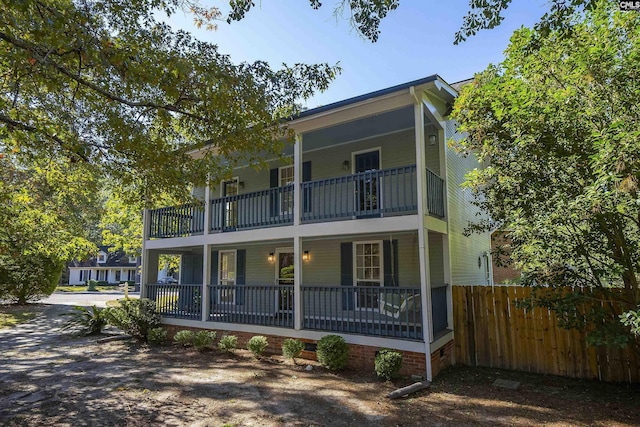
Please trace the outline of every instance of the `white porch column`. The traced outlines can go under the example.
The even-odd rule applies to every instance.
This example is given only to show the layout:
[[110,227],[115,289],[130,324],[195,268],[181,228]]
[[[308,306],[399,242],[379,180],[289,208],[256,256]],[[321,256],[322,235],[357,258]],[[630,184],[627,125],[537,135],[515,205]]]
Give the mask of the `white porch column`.
[[294,328],[299,331],[302,327],[302,294],[301,290],[302,280],[302,241],[299,228],[301,220],[301,213],[302,199],[301,195],[302,171],[302,136],[296,133],[296,138],[294,146],[294,204],[293,208],[294,224],[294,313]]
[[417,180],[418,215],[418,238],[420,271],[422,316],[423,336],[425,344],[426,374],[427,380],[432,381],[431,357],[430,344],[432,340],[431,309],[431,289],[429,265],[429,260],[428,233],[424,225],[425,221],[425,217],[428,213],[426,203],[427,199],[426,176],[425,142],[424,125],[424,111],[421,96],[417,96],[414,92],[415,101],[414,106],[415,140],[416,156]]
[[[202,321],[204,322],[208,319],[209,315],[209,299],[210,301],[209,293],[210,289],[209,287],[211,280],[211,245],[205,243],[204,247],[203,258],[203,275],[202,273],[203,282],[202,286],[203,286],[201,294],[202,298],[201,302],[202,306],[201,313],[202,311]],[[205,225],[207,222],[205,219]],[[206,228],[205,231],[206,234]]]
[[141,263],[140,286],[140,298],[148,298],[147,285],[149,279],[147,269],[148,262],[147,262],[149,258],[146,249],[146,242],[149,238],[150,222],[150,217],[149,210],[145,208],[142,214],[142,225],[143,229],[142,236],[142,245],[141,258],[140,263]]

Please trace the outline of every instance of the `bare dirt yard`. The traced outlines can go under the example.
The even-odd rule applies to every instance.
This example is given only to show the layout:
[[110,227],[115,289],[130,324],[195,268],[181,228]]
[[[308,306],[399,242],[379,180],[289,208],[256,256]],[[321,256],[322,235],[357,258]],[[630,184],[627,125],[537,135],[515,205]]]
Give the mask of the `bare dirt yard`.
[[[63,320],[57,314],[71,307],[51,306],[33,320],[13,328],[0,330],[0,425],[17,426],[289,426],[424,426],[428,425],[451,426],[469,425],[640,426],[640,387],[620,384],[609,384],[483,368],[453,367],[439,376],[429,389],[400,400],[388,400],[386,394],[411,381],[382,382],[369,372],[347,371],[335,374],[313,363],[311,372],[278,357],[258,361],[241,349],[234,356],[214,351],[200,353],[171,346],[148,347],[129,342],[96,343],[96,337],[75,337],[63,334],[58,329]],[[520,381],[519,390],[506,390],[492,385],[496,379]]]

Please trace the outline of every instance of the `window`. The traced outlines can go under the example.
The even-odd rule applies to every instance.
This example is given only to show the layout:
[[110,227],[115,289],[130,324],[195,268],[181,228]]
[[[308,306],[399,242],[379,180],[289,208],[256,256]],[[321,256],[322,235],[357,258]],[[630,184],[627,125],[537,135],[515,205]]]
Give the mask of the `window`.
[[106,271],[104,270],[99,270],[97,273],[97,280],[102,281],[107,280],[105,279],[106,273]]
[[100,263],[105,263],[107,259],[107,254],[101,251],[98,255],[97,258],[97,262]]
[[381,287],[383,283],[382,250],[382,241],[370,241],[368,242],[354,242],[354,259],[354,286],[359,288],[356,292],[356,299],[357,307],[371,309],[378,307],[378,300],[379,290],[366,288]]
[[[279,168],[279,187],[288,187],[294,184],[294,165],[287,165]],[[293,214],[293,188],[284,188],[281,197],[281,214]]]
[[219,285],[222,287],[219,291],[219,302],[222,303],[235,304],[235,295],[236,265],[236,251],[232,250],[233,251],[219,251]]
[[137,257],[133,256],[135,257],[129,257],[129,263],[134,264],[137,262]]
[[[224,228],[235,228],[237,225],[237,219],[238,215],[237,208],[237,198],[232,198],[225,201]],[[227,197],[239,195],[239,178],[236,177],[228,181],[224,181],[221,186],[221,197]]]

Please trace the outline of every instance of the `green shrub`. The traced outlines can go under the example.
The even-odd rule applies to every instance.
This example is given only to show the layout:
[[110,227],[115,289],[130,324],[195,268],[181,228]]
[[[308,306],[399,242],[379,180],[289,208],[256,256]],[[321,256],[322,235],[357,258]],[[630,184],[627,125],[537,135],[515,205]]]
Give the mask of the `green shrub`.
[[209,331],[203,330],[194,334],[193,343],[194,346],[197,350],[202,351],[212,348],[216,337],[216,331]]
[[87,283],[87,291],[97,291],[97,289],[98,281],[94,280],[88,280]]
[[224,335],[220,340],[218,344],[218,348],[224,351],[231,352],[233,352],[237,347],[237,337],[233,335]]
[[167,335],[167,331],[162,327],[158,327],[149,330],[147,334],[147,339],[146,339],[149,344],[153,344],[160,345],[166,342]]
[[102,329],[108,324],[107,319],[107,313],[106,309],[100,308],[95,305],[93,305],[90,309],[82,306],[75,306],[73,312],[63,313],[62,316],[68,316],[71,318],[63,325],[62,329],[80,328],[84,334],[89,335],[101,333]]
[[319,340],[317,346],[317,358],[320,363],[327,368],[333,370],[338,370],[342,369],[346,366],[348,359],[348,346],[342,337],[335,335],[327,335]]
[[253,336],[247,343],[247,349],[251,351],[255,357],[259,358],[264,352],[268,346],[268,341],[266,337],[262,336]]
[[282,349],[282,353],[285,358],[292,359],[295,363],[295,358],[298,357],[304,348],[304,344],[302,341],[295,339],[287,339],[283,341]]
[[109,282],[104,280],[100,280],[98,281],[97,282],[97,286],[103,286],[101,287],[110,286]]
[[375,357],[375,371],[378,376],[386,380],[390,380],[396,377],[402,365],[402,354],[397,351],[389,349],[381,349]]
[[118,307],[113,307],[108,310],[108,322],[141,341],[146,342],[149,330],[156,328],[160,326],[160,315],[156,312],[155,303],[148,299],[121,299]]
[[181,330],[176,333],[174,337],[174,341],[178,344],[184,347],[192,346],[194,342],[195,334],[193,331],[189,330]]

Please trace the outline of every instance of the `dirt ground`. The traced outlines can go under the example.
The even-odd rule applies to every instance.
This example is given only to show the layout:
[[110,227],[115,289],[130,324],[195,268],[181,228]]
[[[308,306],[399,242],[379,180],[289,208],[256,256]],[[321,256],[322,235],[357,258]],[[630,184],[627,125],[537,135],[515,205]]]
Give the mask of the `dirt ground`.
[[[257,361],[242,349],[232,356],[213,351],[201,353],[169,346],[158,348],[142,346],[128,342],[96,343],[95,337],[74,337],[62,334],[57,329],[63,320],[58,315],[62,306],[52,306],[35,319],[18,327],[0,331],[0,425],[17,426],[302,426],[423,426],[427,425],[454,426],[467,425],[640,426],[640,387],[583,381],[493,369],[454,367],[441,374],[429,389],[400,400],[388,400],[385,395],[410,381],[382,382],[369,372],[346,371],[336,374],[325,370],[313,362],[311,372],[278,357]],[[514,391],[495,387],[491,384],[498,378],[521,382],[521,388]]]

